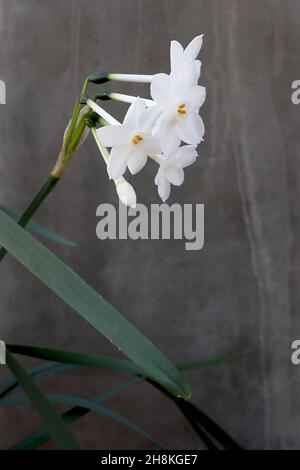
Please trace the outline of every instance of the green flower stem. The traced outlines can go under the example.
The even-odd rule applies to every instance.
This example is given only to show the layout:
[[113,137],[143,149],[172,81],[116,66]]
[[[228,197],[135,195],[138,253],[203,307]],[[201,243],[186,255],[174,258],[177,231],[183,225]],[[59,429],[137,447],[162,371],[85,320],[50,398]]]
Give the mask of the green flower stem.
[[[50,174],[44,184],[40,190],[36,195],[21,217],[18,223],[20,226],[25,227],[34,214],[56,185],[59,182],[60,178]],[[0,250],[0,261],[3,259],[7,252],[3,246]]]
[[[52,171],[43,185],[23,214],[18,222],[21,227],[25,227],[35,213],[59,181],[72,155],[76,150],[86,126],[86,118],[89,113],[84,114],[78,122],[81,106],[80,100],[78,99],[75,104],[74,110],[66,137],[64,141],[63,147],[58,157],[58,159]],[[82,94],[86,93],[89,85],[89,79],[86,79],[82,89]],[[0,247],[0,262],[5,256],[7,252],[4,247]]]
[[[76,125],[79,116],[81,105],[79,98],[75,103],[74,109],[70,124],[65,140],[63,148],[63,153],[66,154],[73,135],[74,129]],[[88,88],[90,82],[89,79],[86,79],[82,88],[81,94],[83,95],[87,92]]]
[[80,144],[80,141],[86,127],[86,120],[90,113],[91,112],[86,112],[80,119],[75,130],[74,131],[72,140],[68,147],[66,159],[72,158],[71,157],[76,150]]
[[99,150],[106,164],[108,163],[109,156],[109,152],[107,151],[106,147],[102,145],[102,144],[98,138],[97,134],[96,129],[95,127],[92,127],[90,128],[96,143]]

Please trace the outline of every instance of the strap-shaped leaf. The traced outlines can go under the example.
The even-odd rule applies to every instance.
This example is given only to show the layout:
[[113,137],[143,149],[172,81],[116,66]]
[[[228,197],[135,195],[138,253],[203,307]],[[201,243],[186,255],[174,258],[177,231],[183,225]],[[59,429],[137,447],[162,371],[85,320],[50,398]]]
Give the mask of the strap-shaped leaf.
[[[64,372],[76,369],[75,365],[59,363],[47,363],[30,369],[26,369],[27,373],[33,378],[41,378],[50,374],[64,371]],[[2,382],[0,385],[0,399],[4,398],[9,394],[13,392],[17,388],[20,386],[18,382],[14,377],[10,377]]]
[[85,354],[49,348],[20,345],[12,345],[7,345],[12,352],[18,354],[41,359],[80,366],[84,366],[124,373],[130,373],[138,375],[143,375],[146,373],[138,366],[130,361],[106,356],[90,354]]
[[[39,448],[51,439],[51,437],[48,432],[46,428],[39,428],[38,430],[26,437],[21,441],[14,445],[8,450],[31,450]],[[99,395],[93,398],[92,401],[96,403],[102,403],[111,398],[112,398],[138,382],[138,379],[133,379],[133,380],[120,384],[115,387],[109,388]],[[62,418],[68,426],[87,414],[92,410],[81,406],[75,406],[62,414]]]
[[28,398],[41,417],[53,440],[60,449],[79,449],[79,446],[77,442],[70,432],[66,425],[47,398],[26,371],[10,352],[7,348],[6,355],[6,361],[7,365],[22,387]]
[[0,210],[0,244],[21,263],[28,269],[50,289],[116,346],[134,362],[140,366],[150,378],[159,383],[174,395],[188,398],[190,394],[188,384],[175,366],[144,336],[113,307],[77,274],[39,242]]
[[[9,344],[8,346],[11,351],[17,354],[23,355],[36,358],[68,364],[111,370],[115,372],[130,373],[141,376],[144,375],[144,371],[135,364],[127,360],[117,359],[112,357],[92,354],[87,354],[49,348],[33,346]],[[232,358],[228,356],[218,356],[201,360],[177,364],[178,369],[182,371],[190,371],[202,368],[216,366],[227,363],[232,361]]]
[[[145,431],[139,426],[130,420],[119,414],[114,411],[108,407],[94,401],[95,400],[90,400],[80,397],[71,395],[55,394],[47,394],[47,399],[52,402],[57,404],[85,408],[86,410],[93,411],[102,415],[110,418],[116,421],[142,436],[160,448],[163,448],[163,445],[155,438]],[[0,400],[0,404],[8,405],[9,404],[14,405],[23,404],[27,402],[27,397],[17,397],[12,399],[6,399]],[[66,423],[63,421],[65,426]]]
[[[32,232],[42,236],[43,237],[50,240],[62,245],[72,247],[76,247],[77,245],[75,242],[71,241],[47,228],[37,223],[30,221],[26,226],[27,229]],[[4,211],[10,218],[16,222],[18,222],[22,215],[0,204],[0,209]]]
[[146,380],[173,401],[193,427],[196,432],[210,449],[236,450],[240,450],[242,449],[234,439],[210,418],[192,403],[181,398],[174,397],[165,389],[158,384],[153,382],[150,378]]

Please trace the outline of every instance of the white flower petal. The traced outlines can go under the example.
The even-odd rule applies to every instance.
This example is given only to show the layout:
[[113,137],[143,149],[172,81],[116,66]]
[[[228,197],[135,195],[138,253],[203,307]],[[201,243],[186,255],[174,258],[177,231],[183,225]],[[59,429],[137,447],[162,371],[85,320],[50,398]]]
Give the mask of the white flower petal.
[[111,150],[108,162],[107,168],[108,174],[111,179],[117,179],[121,177],[124,173],[126,169],[126,157],[129,151],[129,147],[127,146],[121,146],[119,147],[115,147]]
[[202,47],[203,41],[203,35],[199,35],[193,39],[185,49],[184,54],[187,59],[192,60],[196,59]]
[[97,134],[99,139],[103,145],[107,147],[122,146],[128,144],[130,140],[130,130],[126,127],[122,125],[110,125],[97,129]]
[[170,53],[170,59],[171,71],[176,71],[177,67],[180,67],[183,55],[183,48],[181,44],[177,41],[173,40],[172,42],[171,40]]
[[173,78],[172,83],[173,87],[171,88],[173,96],[177,94],[178,98],[185,96],[185,94],[191,87],[191,86],[195,85],[195,63],[194,61],[190,61],[184,65],[184,67],[181,73],[177,76]]
[[141,144],[138,144],[133,146],[135,148],[132,148],[126,158],[127,165],[129,170],[133,175],[139,172],[145,165],[147,161],[147,155],[145,146]]
[[202,86],[194,86],[188,91],[186,95],[186,99],[189,103],[192,109],[196,110],[198,111],[203,104],[206,98],[206,88]]
[[181,186],[184,180],[184,172],[182,168],[177,168],[173,165],[169,165],[166,170],[166,174],[168,181],[172,184],[176,186]]
[[162,122],[159,132],[161,148],[164,154],[169,155],[176,151],[180,144],[180,138],[176,130],[176,120],[166,120],[166,122]]
[[154,126],[154,125],[162,111],[162,107],[158,105],[154,105],[149,108],[146,109],[143,115],[141,122],[141,131],[147,133],[151,131]]
[[199,60],[195,60],[194,62],[193,60],[194,66],[194,84],[198,84],[197,83],[199,79],[201,74],[201,70],[202,62]]
[[159,140],[154,137],[150,136],[146,136],[148,137],[145,137],[145,144],[147,148],[147,154],[149,155],[153,155],[160,154],[161,152],[161,150]]
[[195,112],[190,112],[187,116],[180,120],[180,122],[177,127],[178,137],[185,142],[189,144],[196,144],[200,143],[203,137],[205,129],[203,121],[201,117]]
[[144,100],[140,98],[137,98],[130,106],[128,110],[124,119],[124,125],[129,127],[132,129],[138,130],[141,126],[141,122],[146,108],[146,105]]
[[176,160],[176,166],[183,168],[184,168],[194,163],[198,155],[196,148],[194,145],[187,145],[180,147]]
[[163,164],[163,160],[161,158],[161,162],[159,163],[159,167],[157,173],[155,177],[155,184],[158,185],[161,179],[161,178],[165,178],[164,172],[162,164]]
[[169,182],[166,178],[161,178],[158,185],[158,193],[163,202],[164,202],[169,198],[171,189],[171,186]]
[[172,79],[167,74],[162,73],[154,75],[151,83],[150,90],[151,96],[153,100],[162,105],[167,105],[170,103],[170,99],[172,84]]

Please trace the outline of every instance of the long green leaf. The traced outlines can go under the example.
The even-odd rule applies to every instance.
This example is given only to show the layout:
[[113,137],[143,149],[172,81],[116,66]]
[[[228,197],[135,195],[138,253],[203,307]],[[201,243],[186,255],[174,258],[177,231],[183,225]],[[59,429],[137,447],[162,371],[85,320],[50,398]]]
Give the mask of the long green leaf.
[[102,369],[113,370],[111,371],[126,373],[130,373],[138,375],[143,375],[145,374],[143,370],[131,361],[114,358],[105,356],[88,354],[77,353],[49,348],[20,345],[12,345],[10,344],[6,346],[14,353],[24,355],[31,357],[63,363]]
[[0,210],[0,244],[49,288],[115,345],[144,370],[146,374],[164,387],[174,395],[186,398],[190,397],[190,391],[187,383],[176,367],[144,336],[113,307],[91,287],[57,257],[27,232],[10,219],[4,212]]
[[77,449],[80,447],[70,432],[64,422],[43,393],[35,383],[26,371],[10,352],[7,348],[6,353],[6,361],[7,365],[22,387],[28,398],[40,415],[50,434],[53,440],[60,449]]
[[[132,362],[113,358],[105,356],[81,354],[53,349],[28,346],[18,345],[9,345],[11,352],[31,357],[56,361],[56,362],[40,366],[27,370],[28,374],[33,378],[41,378],[50,374],[58,372],[64,372],[75,369],[78,366],[85,366],[108,370],[120,373],[131,373],[140,376],[144,375],[142,370]],[[180,364],[176,366],[181,370],[186,372],[203,368],[215,366],[231,362],[232,358],[228,356],[221,356]],[[13,378],[9,378],[0,384],[0,400],[15,390],[19,385],[17,381]]]
[[[27,437],[10,448],[9,450],[32,450],[40,447],[50,440],[52,439],[46,428],[42,427]],[[133,385],[138,382],[138,378],[121,384],[117,386],[109,389],[99,395],[94,397],[92,401],[100,403],[104,402],[109,399],[117,395],[129,387]],[[85,408],[80,406],[75,406],[63,414],[62,418],[68,426],[87,414],[90,413],[90,409]]]
[[[161,443],[137,425],[128,419],[117,413],[112,410],[111,409],[92,400],[85,399],[81,397],[68,395],[56,394],[47,394],[47,399],[52,402],[57,404],[85,408],[86,410],[93,411],[102,415],[110,418],[116,421],[135,432],[139,434],[159,447],[163,447]],[[0,405],[12,405],[23,404],[28,401],[26,397],[17,397],[13,399],[8,399],[0,400]],[[64,422],[65,426],[67,424]]]
[[[31,221],[26,225],[27,229],[34,233],[38,234],[45,238],[55,242],[61,245],[72,247],[76,247],[77,245],[75,242],[71,241],[47,228],[37,223]],[[22,215],[0,204],[0,209],[7,214],[10,218],[16,222],[18,222]]]
[[[43,364],[42,366],[38,366],[34,368],[26,370],[29,375],[33,378],[41,378],[48,375],[53,373],[65,371],[69,371],[75,369],[76,367],[75,365],[55,363],[50,363],[48,364]],[[20,386],[17,380],[13,377],[7,379],[0,384],[0,399],[5,397],[7,395],[12,392]]]
[[[140,371],[135,365],[130,362],[109,357],[74,353],[52,349],[18,345],[9,345],[11,351],[27,356],[44,359],[60,361],[63,363],[69,363],[84,366],[108,369],[118,372],[129,372],[140,375]],[[208,419],[210,429],[211,421],[207,416],[204,424],[196,420],[194,416],[199,414],[185,407],[186,403],[184,400],[176,400],[176,404],[189,422],[193,428],[209,449],[214,449],[227,448],[229,435],[225,436],[226,442],[219,443],[209,432],[206,428]],[[178,364],[179,369],[187,371],[224,364],[232,361],[232,357],[226,356],[220,356],[212,358]],[[32,449],[44,444],[50,438],[46,429],[38,431],[16,445],[11,449]],[[90,411],[80,407],[76,407],[63,415],[68,423],[75,421]],[[47,369],[46,366],[33,369],[35,377],[47,375]],[[106,398],[110,398],[110,394],[116,389],[109,390],[97,398],[103,401],[106,397],[105,393],[109,394]],[[214,422],[214,429],[213,433],[217,432],[219,439],[220,431],[223,432]],[[132,380],[131,385],[139,381],[137,380]],[[49,373],[53,372],[51,367],[49,367]],[[98,401],[95,397],[92,401]],[[119,392],[118,387],[115,391]],[[2,401],[2,405],[6,403]],[[201,412],[201,416],[205,415]],[[9,383],[4,384],[9,386]],[[231,446],[233,441],[231,440]]]
[[228,450],[241,450],[241,446],[226,432],[210,418],[197,407],[193,404],[180,399],[175,398],[175,402],[180,404],[181,408],[189,414],[201,427],[205,429],[208,434],[218,443],[221,448]]
[[[135,374],[140,376],[144,375],[144,371],[135,364],[127,360],[122,360],[106,356],[78,353],[50,348],[22,345],[9,344],[8,346],[11,351],[18,354],[41,359],[64,363],[82,366],[86,366],[96,368],[112,370],[116,372],[129,373]],[[177,364],[178,369],[182,371],[192,371],[200,368],[216,366],[227,363],[232,361],[232,358],[228,356],[219,356],[191,362]]]
[[200,368],[212,367],[221,365],[229,363],[233,361],[233,357],[229,356],[218,356],[214,357],[191,362],[182,363],[177,365],[178,369],[182,371],[189,371],[196,370]]
[[221,450],[221,449],[225,450],[222,446],[222,449],[215,440],[201,424],[195,420],[193,415],[187,410],[183,407],[182,403],[178,400],[177,405],[179,409],[185,417],[192,427],[196,433],[201,439],[209,450]]
[[[175,397],[158,384],[149,379],[146,380],[174,402],[188,421],[192,424],[194,429],[198,434],[206,443],[209,441],[211,446],[210,448],[215,448],[214,446],[218,445],[218,448],[228,450],[240,450],[242,449],[236,441],[209,417],[193,404],[191,402]],[[205,432],[205,438],[203,437]]]

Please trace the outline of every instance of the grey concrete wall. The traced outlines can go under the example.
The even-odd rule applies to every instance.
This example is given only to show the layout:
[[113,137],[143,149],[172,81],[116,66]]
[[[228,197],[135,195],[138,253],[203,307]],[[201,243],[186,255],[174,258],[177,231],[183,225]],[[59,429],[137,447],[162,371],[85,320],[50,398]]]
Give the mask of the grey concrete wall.
[[[71,265],[175,361],[185,361],[229,353],[237,356],[232,364],[194,372],[188,375],[195,402],[247,448],[299,448],[300,402],[300,370],[290,363],[290,344],[300,335],[299,218],[300,180],[299,153],[300,137],[299,128],[300,108],[291,104],[291,81],[300,78],[299,54],[300,40],[300,2],[295,0],[90,0],[0,0],[0,78],[7,82],[7,104],[0,107],[0,201],[20,212],[38,188],[53,164],[60,145],[63,131],[84,77],[95,69],[150,74],[168,70],[169,41],[175,38],[186,44],[195,35],[205,33],[202,83],[207,87],[208,97],[203,112],[206,128],[206,138],[193,170],[187,170],[185,185],[172,192],[171,202],[204,203],[206,212],[206,241],[203,251],[186,252],[181,241],[98,241],[95,234],[97,206],[102,202],[116,202],[116,197],[92,140],[82,148],[70,166],[65,177],[35,219],[78,242],[80,249],[64,248],[48,243],[51,249]],[[106,341],[11,258],[7,257],[1,266],[0,337],[10,342],[52,346],[85,352],[118,354]],[[199,441],[171,404],[148,386],[141,384],[109,403],[112,408],[131,418],[173,448],[200,448]],[[143,448],[151,446],[140,437],[101,416],[89,415],[73,427],[84,448]],[[89,397],[124,379],[100,372],[84,371],[58,375],[43,381],[44,390],[63,391]],[[0,409],[0,447],[4,448],[35,428],[39,421],[30,407]],[[150,164],[134,179],[141,203],[159,202],[154,185],[154,168]],[[114,84],[114,90],[144,94],[147,87]],[[114,104],[108,107],[120,118],[125,114],[126,105]],[[6,369],[0,368],[1,377],[7,375]]]

